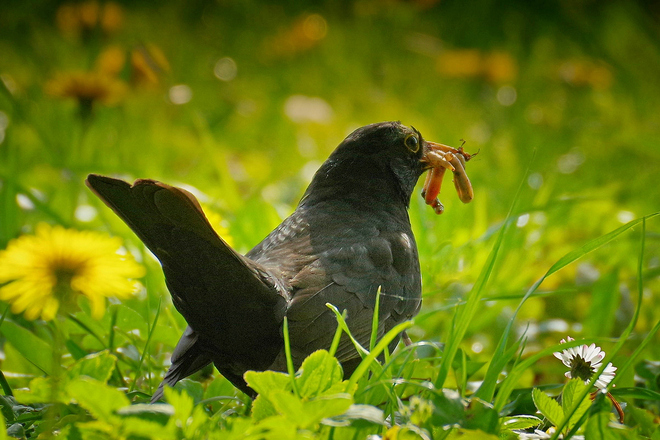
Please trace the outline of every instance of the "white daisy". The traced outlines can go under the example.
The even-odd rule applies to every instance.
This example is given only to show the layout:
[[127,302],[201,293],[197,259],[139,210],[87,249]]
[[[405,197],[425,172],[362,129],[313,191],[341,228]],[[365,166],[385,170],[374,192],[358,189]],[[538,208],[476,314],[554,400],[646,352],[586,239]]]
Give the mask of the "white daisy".
[[[594,344],[588,345],[587,344],[566,349],[561,352],[555,352],[554,356],[563,362],[570,370],[564,374],[568,378],[581,378],[586,384],[599,369],[605,356],[605,352],[599,347]],[[596,381],[595,386],[603,391],[613,379],[617,368],[609,363]],[[568,336],[566,340],[562,339],[561,344],[575,340]]]

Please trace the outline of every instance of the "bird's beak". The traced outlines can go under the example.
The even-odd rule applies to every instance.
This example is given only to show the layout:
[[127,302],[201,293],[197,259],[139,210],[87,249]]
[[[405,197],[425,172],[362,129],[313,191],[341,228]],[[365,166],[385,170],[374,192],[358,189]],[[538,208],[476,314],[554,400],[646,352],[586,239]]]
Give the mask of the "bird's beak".
[[453,181],[457,192],[461,201],[467,203],[471,201],[474,195],[471,184],[465,170],[465,165],[476,153],[472,155],[464,151],[462,147],[455,148],[442,144],[426,141],[424,145],[423,155],[421,159],[424,170],[429,170],[423,187],[422,194],[427,204],[432,206],[438,214],[442,213],[444,209],[438,198],[440,191],[443,178],[446,170],[452,171],[454,176]]

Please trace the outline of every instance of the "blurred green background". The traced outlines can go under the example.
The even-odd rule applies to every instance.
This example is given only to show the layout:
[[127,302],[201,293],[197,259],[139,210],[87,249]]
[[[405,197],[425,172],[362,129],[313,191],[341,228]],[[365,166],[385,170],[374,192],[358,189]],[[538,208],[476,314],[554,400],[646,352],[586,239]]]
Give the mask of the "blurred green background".
[[[0,8],[0,246],[43,221],[83,229],[101,229],[124,237],[130,250],[140,249],[138,240],[82,184],[87,173],[153,178],[194,190],[217,225],[238,250],[246,252],[292,211],[315,170],[347,133],[364,124],[395,119],[419,129],[426,139],[459,146],[464,138],[466,151],[480,153],[467,167],[476,195],[471,205],[461,204],[447,181],[441,197],[447,211],[438,217],[414,195],[410,215],[419,244],[426,300],[412,339],[441,340],[454,309],[477,277],[492,245],[492,234],[501,227],[519,186],[522,190],[513,210],[517,219],[507,234],[479,319],[472,324],[464,350],[475,359],[486,360],[524,291],[565,253],[633,219],[660,210],[660,6],[653,2],[609,1],[341,1],[287,1],[72,2],[8,0]],[[638,228],[548,279],[518,317],[521,331],[527,328],[529,352],[569,335],[616,337],[630,320],[634,307],[639,237]],[[644,264],[644,306],[635,338],[623,349],[629,353],[658,318],[660,259],[657,219],[648,223]],[[157,266],[149,259],[148,296],[168,298]],[[556,379],[562,376],[555,359],[539,364],[526,380],[532,384],[550,370]],[[178,335],[163,329],[153,350],[170,350]],[[131,306],[146,316],[158,303],[136,299]],[[659,359],[660,348],[650,347],[646,359]]]

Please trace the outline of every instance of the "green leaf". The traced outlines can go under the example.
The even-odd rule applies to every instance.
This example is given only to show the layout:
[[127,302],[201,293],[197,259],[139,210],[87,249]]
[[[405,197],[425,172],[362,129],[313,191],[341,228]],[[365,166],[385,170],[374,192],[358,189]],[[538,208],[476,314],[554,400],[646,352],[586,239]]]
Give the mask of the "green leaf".
[[636,387],[624,387],[620,388],[615,388],[610,391],[613,396],[621,398],[632,398],[639,399],[656,401],[660,401],[660,393],[649,389]]
[[0,330],[5,337],[14,347],[20,353],[30,362],[46,374],[50,374],[52,370],[53,352],[50,344],[36,336],[28,330],[9,320],[5,320]]
[[322,421],[322,423],[330,426],[347,426],[348,422],[354,420],[363,420],[373,424],[385,425],[385,419],[383,410],[372,405],[358,404],[352,404],[345,412],[331,419],[327,418]]
[[477,429],[490,434],[496,434],[498,429],[499,421],[498,413],[493,408],[491,404],[485,402],[480,399],[471,399],[469,404],[466,409],[465,418],[465,422],[461,425],[465,428],[472,429]]
[[271,371],[255,372],[257,371],[248,371],[244,374],[244,378],[249,386],[259,393],[253,404],[253,416],[255,420],[260,421],[272,416],[277,415],[277,411],[270,400],[271,393],[275,391],[291,391],[291,382],[288,375],[284,373]]
[[204,392],[204,388],[200,382],[187,378],[185,378],[176,383],[173,388],[179,391],[183,391],[192,398],[193,402],[196,403],[200,402],[203,398]]
[[441,394],[434,395],[433,397],[434,409],[431,421],[434,426],[453,426],[455,425],[465,418],[465,408],[463,400],[457,392],[452,390],[443,389]]
[[343,377],[343,373],[340,365],[336,358],[332,357],[326,350],[319,350],[309,355],[304,361],[300,369],[301,373],[299,377],[295,378],[301,398],[309,398],[321,395],[335,384],[342,381]]
[[289,419],[291,423],[301,428],[308,428],[318,423],[323,419],[339,415],[347,411],[353,402],[352,397],[346,393],[319,397],[308,401],[304,401],[298,398],[291,393],[286,391],[276,391],[271,394],[269,399],[277,411]]
[[537,408],[553,425],[558,426],[562,421],[564,417],[564,413],[559,403],[537,388],[532,389],[532,396],[534,403]]
[[158,423],[160,425],[166,425],[170,418],[170,417],[174,415],[175,411],[173,406],[168,404],[136,404],[117,410],[116,414],[122,417],[133,417]]
[[248,371],[244,374],[244,378],[249,386],[261,395],[269,395],[271,391],[282,390],[291,390],[289,377],[286,373],[271,371],[265,371],[261,372],[253,371]]
[[67,374],[70,379],[74,379],[80,376],[87,376],[106,384],[112,374],[117,358],[106,350],[101,352],[89,355],[76,362],[69,370]]
[[187,392],[176,390],[170,387],[165,387],[164,392],[165,400],[173,407],[176,417],[185,421],[192,413],[194,406],[194,402],[192,397]]
[[82,407],[90,412],[94,417],[103,422],[112,423],[116,420],[115,411],[127,406],[131,403],[122,391],[90,378],[83,376],[70,381],[66,386],[66,390],[69,396],[77,402]]
[[581,395],[584,395],[584,391],[587,387],[582,380],[573,377],[565,386],[562,392],[562,408],[565,417],[572,412],[576,408],[567,424],[567,429],[570,430],[579,421],[582,416],[589,408],[591,404],[590,400],[587,398],[582,399],[579,403],[578,401]]
[[543,421],[537,417],[528,415],[515,415],[517,416],[506,417],[502,418],[502,428],[509,431],[514,430],[528,429],[539,426]]
[[606,412],[599,412],[589,418],[586,425],[585,436],[585,440],[618,440],[622,438],[616,431],[609,427],[610,415]]
[[53,396],[52,391],[51,392],[53,385],[51,377],[38,377],[31,380],[27,389],[18,389],[14,390],[14,394],[17,400],[18,401],[24,404],[39,403],[45,403],[51,401]]

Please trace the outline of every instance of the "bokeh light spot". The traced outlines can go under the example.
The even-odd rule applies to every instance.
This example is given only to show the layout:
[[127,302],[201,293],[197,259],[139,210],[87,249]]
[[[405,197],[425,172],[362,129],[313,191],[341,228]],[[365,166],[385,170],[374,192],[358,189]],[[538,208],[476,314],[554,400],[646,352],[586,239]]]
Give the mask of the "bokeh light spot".
[[228,57],[223,57],[217,61],[214,67],[214,75],[222,81],[231,81],[236,77],[237,73],[237,64],[232,58]]
[[184,84],[172,86],[169,90],[169,97],[170,101],[174,104],[179,105],[185,104],[191,101],[193,95],[192,90],[190,87]]
[[497,92],[497,99],[500,104],[504,106],[510,106],[514,104],[517,98],[517,91],[513,86],[507,85],[499,88]]

